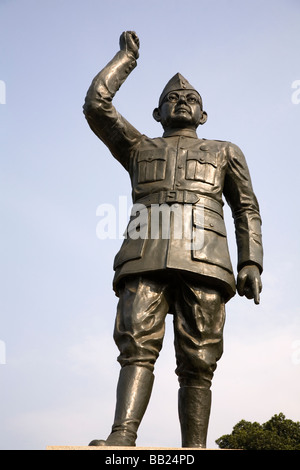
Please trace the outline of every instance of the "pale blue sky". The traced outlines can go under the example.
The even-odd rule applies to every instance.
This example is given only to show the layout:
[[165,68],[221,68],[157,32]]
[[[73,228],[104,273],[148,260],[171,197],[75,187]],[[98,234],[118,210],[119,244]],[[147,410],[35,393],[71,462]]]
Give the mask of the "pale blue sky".
[[[176,72],[182,73],[202,94],[209,121],[198,132],[198,136],[232,141],[241,147],[246,156],[262,212],[265,255],[264,287],[260,306],[237,296],[227,306],[227,322],[225,330],[225,352],[216,372],[213,387],[213,402],[208,445],[215,447],[215,439],[228,432],[241,418],[263,422],[279,411],[295,421],[300,421],[300,383],[299,240],[299,139],[300,105],[292,103],[292,83],[300,78],[300,5],[298,0],[204,0],[169,1],[25,0],[0,0],[0,79],[6,84],[6,104],[0,104],[1,186],[1,207],[0,340],[6,347],[6,364],[0,364],[0,402],[1,414],[0,449],[43,449],[48,445],[87,444],[91,439],[107,437],[112,423],[118,368],[112,334],[117,299],[111,289],[113,259],[121,240],[100,240],[96,237],[97,207],[104,203],[118,205],[119,196],[130,196],[129,177],[87,126],[81,110],[85,94],[93,77],[117,53],[119,37],[123,30],[135,30],[141,39],[139,63],[115,98],[115,104],[119,111],[142,132],[152,137],[161,135],[160,125],[152,119],[152,111],[165,84]],[[154,392],[139,433],[138,445],[179,446],[180,438],[177,416],[177,388],[171,322],[168,321],[165,345],[157,364]],[[227,223],[233,262],[236,258],[231,216],[227,210]]]

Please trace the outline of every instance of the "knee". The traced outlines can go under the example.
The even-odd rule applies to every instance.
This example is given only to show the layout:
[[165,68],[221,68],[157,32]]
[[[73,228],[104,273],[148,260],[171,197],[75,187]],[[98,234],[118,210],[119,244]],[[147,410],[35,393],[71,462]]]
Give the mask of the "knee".
[[177,365],[176,372],[181,387],[182,386],[196,386],[208,389],[211,387],[212,380],[217,366],[217,362],[220,358],[223,352],[219,351],[217,353],[205,350],[198,351],[183,357],[177,359]]
[[162,341],[145,341],[145,338],[143,341],[139,341],[139,338],[136,338],[129,334],[121,334],[117,333],[119,334],[114,334],[114,338],[120,353],[117,359],[121,366],[122,367],[129,365],[133,365],[145,367],[153,372],[155,363],[159,355],[162,345]]

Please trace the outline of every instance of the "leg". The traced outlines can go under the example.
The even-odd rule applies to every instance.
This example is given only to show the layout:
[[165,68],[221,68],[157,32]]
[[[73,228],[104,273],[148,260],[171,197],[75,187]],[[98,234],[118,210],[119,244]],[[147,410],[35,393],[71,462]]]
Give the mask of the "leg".
[[221,357],[223,350],[223,329],[225,318],[225,311],[224,302],[219,292],[204,286],[197,286],[194,281],[180,278],[181,284],[181,290],[175,305],[174,325],[175,333],[175,344],[177,364],[176,372],[178,376],[180,385],[179,396],[179,417],[181,425],[183,447],[206,447],[206,440],[211,404],[211,383],[217,362]]
[[141,276],[127,279],[123,288],[120,293],[114,332],[114,339],[120,352],[118,359],[121,366],[133,365],[145,367],[151,371],[153,371],[156,360],[162,347],[163,339],[165,331],[165,318],[169,308],[169,303],[167,295],[167,283],[151,277]]
[[152,390],[154,365],[161,349],[165,328],[165,318],[169,307],[165,295],[166,286],[144,277],[130,278],[125,283],[124,287],[120,293],[120,297],[115,325],[114,338],[120,351],[118,359],[122,367],[117,388],[117,401],[114,422],[111,433],[106,441],[96,440],[91,442],[90,445],[125,446],[134,446],[138,428],[148,404]]

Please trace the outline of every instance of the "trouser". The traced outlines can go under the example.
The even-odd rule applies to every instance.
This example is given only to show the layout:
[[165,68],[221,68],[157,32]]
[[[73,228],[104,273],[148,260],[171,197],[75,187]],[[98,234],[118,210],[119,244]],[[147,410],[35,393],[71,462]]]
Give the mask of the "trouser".
[[223,330],[225,318],[225,303],[220,292],[204,284],[198,282],[196,278],[179,272],[173,272],[164,275],[160,274],[129,277],[125,279],[119,293],[119,300],[115,325],[114,338],[120,352],[118,359],[121,366],[132,365],[141,366],[153,371],[156,360],[162,347],[165,329],[165,318],[168,313],[173,314],[174,330],[174,341],[177,367],[176,372],[181,387],[198,387],[209,390],[217,362],[223,353]]

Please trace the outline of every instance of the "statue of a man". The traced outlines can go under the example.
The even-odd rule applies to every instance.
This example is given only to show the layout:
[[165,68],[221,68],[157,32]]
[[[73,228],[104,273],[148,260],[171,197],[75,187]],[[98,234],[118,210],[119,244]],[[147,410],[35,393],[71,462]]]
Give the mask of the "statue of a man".
[[[258,203],[254,194],[244,155],[237,146],[229,142],[199,138],[195,130],[207,120],[200,95],[179,72],[167,83],[153,112],[154,119],[162,124],[164,132],[162,137],[150,138],[142,134],[117,112],[112,103],[114,95],[136,65],[139,54],[139,40],[135,32],[127,31],[120,36],[120,50],[102,71],[94,79],[88,91],[83,111],[90,127],[128,172],[131,179],[133,204],[140,209],[132,215],[124,242],[114,261],[114,290],[119,298],[115,323],[114,338],[120,352],[118,360],[121,365],[114,422],[107,440],[94,440],[89,445],[102,446],[135,446],[137,431],[149,401],[153,383],[153,369],[163,343],[166,314],[171,313],[174,319],[174,339],[179,387],[178,405],[183,447],[205,447],[211,404],[211,384],[216,365],[223,352],[223,329],[225,317],[225,303],[236,293],[236,284],[229,255],[223,215],[223,194],[231,209],[235,225],[238,254],[237,292],[258,303],[261,290],[262,257],[261,222]],[[160,227],[154,229],[150,211],[154,208],[169,208],[169,236],[163,235]],[[184,207],[190,210],[182,211],[185,237],[174,236],[174,230],[180,218],[174,214]],[[147,215],[141,223],[141,207]],[[199,233],[201,242],[194,242]],[[105,178],[111,177],[104,172]]]

